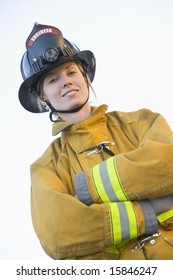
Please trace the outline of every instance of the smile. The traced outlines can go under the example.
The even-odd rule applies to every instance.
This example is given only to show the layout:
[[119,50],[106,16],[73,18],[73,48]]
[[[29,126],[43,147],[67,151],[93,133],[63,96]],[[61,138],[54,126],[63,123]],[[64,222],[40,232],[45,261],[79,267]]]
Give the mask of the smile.
[[62,95],[62,97],[69,96],[73,96],[76,92],[80,91],[76,89],[71,89],[73,90],[70,90],[66,92]]

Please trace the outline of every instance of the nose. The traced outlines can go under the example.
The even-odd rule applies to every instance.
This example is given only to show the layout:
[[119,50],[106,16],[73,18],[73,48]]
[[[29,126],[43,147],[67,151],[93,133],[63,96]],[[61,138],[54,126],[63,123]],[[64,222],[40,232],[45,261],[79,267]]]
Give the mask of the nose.
[[71,81],[70,77],[66,76],[63,76],[62,79],[62,86],[64,87],[68,87],[66,86],[72,85],[72,81]]

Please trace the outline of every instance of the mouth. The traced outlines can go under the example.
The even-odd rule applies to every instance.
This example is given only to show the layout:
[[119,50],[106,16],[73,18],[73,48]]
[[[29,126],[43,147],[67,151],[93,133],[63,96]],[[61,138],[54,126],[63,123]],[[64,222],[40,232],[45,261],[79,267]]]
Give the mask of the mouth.
[[76,94],[76,92],[80,91],[77,89],[72,89],[67,91],[63,94],[62,93],[62,97],[69,96],[74,96],[72,95]]

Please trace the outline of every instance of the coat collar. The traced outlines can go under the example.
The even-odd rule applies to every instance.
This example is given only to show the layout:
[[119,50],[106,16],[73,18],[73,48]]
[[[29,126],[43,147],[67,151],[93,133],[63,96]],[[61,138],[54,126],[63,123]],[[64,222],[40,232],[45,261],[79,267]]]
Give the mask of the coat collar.
[[58,120],[55,124],[54,122],[52,133],[54,136],[61,132],[62,132],[61,137],[63,143],[68,142],[68,144],[72,147],[75,152],[79,153],[85,150],[93,148],[101,142],[106,141],[108,141],[106,123],[106,115],[105,113],[107,109],[107,105],[102,105],[98,107],[92,107],[92,113],[90,117],[82,121],[83,122],[75,123],[65,122],[61,120]]

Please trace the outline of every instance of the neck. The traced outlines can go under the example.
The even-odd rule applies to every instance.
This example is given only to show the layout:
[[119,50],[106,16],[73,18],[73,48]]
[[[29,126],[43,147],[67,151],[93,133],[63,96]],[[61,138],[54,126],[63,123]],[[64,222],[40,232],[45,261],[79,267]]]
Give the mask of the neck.
[[70,122],[77,123],[82,121],[89,117],[91,114],[91,108],[89,103],[87,102],[79,111],[72,113],[58,113],[59,117],[64,121],[66,122]]

